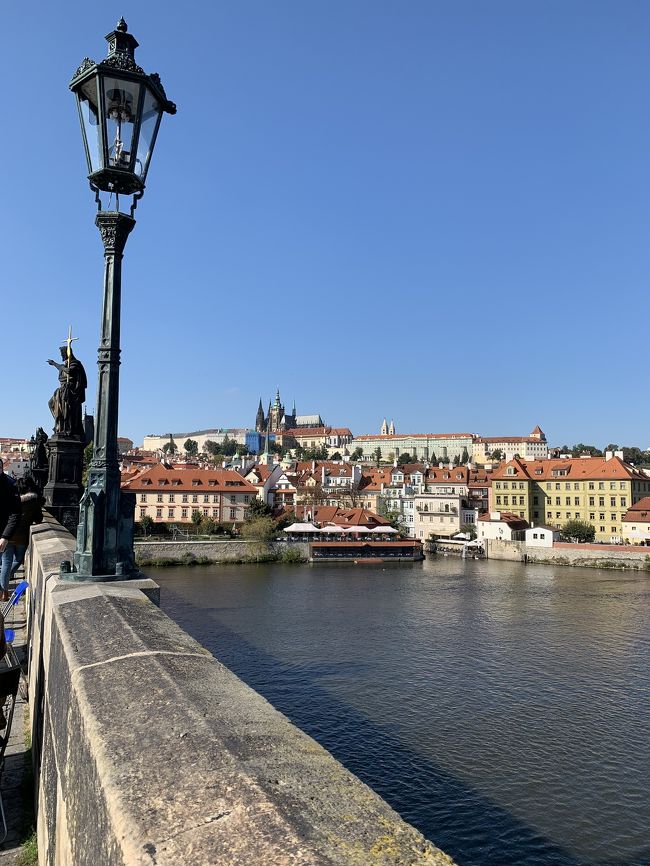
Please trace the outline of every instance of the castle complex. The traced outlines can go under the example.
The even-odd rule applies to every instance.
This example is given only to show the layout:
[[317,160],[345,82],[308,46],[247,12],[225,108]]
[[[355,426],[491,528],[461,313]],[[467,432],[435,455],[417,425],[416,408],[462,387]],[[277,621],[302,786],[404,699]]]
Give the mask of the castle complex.
[[279,389],[277,389],[274,404],[269,400],[268,410],[265,415],[261,399],[260,400],[256,416],[255,429],[257,433],[278,433],[299,428],[316,428],[323,427],[324,423],[319,414],[311,415],[297,415],[295,401],[291,413],[287,412],[281,402]]

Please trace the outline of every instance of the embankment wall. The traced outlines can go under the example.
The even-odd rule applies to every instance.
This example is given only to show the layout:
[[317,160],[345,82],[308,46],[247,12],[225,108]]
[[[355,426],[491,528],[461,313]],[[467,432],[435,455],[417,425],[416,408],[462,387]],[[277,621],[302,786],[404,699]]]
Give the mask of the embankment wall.
[[634,548],[612,545],[585,544],[587,545],[557,543],[551,548],[529,546],[521,541],[490,540],[484,542],[487,557],[491,559],[582,567],[603,568],[630,568],[640,570],[648,568],[648,562],[646,558],[650,552],[647,548]]
[[158,591],[153,581],[78,584],[58,579],[59,562],[71,558],[75,540],[61,527],[51,523],[35,528],[28,561],[30,650],[30,706],[38,798],[39,866],[277,866],[448,866],[453,862],[401,819],[384,801],[245,684],[159,610],[154,602]]
[[221,541],[184,540],[168,541],[137,541],[134,546],[137,560],[149,563],[168,560],[177,560],[181,562],[189,557],[199,561],[208,561],[219,563],[250,561],[267,558],[280,557],[289,549],[297,551],[301,559],[307,560],[309,556],[309,544],[300,542],[286,542],[272,543],[239,540]]

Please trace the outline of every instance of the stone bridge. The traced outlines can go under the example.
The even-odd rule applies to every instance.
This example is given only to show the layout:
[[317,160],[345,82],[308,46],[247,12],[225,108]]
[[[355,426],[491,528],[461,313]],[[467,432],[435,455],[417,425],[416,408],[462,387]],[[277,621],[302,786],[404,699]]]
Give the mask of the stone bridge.
[[35,766],[39,860],[40,866],[240,866],[448,866],[453,863],[317,743],[292,724],[160,611],[157,604],[159,590],[152,580],[80,584],[59,581],[59,563],[71,557],[75,539],[56,522],[35,526],[26,568],[31,590],[28,597],[30,718]]

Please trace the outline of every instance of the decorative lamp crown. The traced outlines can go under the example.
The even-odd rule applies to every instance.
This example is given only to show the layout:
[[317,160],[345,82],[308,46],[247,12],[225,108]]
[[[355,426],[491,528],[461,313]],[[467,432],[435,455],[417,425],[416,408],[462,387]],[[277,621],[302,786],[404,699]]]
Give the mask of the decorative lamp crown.
[[163,112],[176,114],[176,105],[168,100],[158,73],[147,74],[135,61],[135,50],[139,43],[128,31],[127,23],[121,17],[115,29],[105,37],[108,43],[108,56],[98,64],[86,57],[74,74],[69,87],[76,95],[91,187],[105,192],[141,196],[144,191],[146,178]]

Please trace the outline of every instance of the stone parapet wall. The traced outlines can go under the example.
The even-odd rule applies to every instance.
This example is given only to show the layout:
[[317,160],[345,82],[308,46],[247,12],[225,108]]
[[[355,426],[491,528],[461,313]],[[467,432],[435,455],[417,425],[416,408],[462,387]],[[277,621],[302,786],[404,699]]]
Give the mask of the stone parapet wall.
[[71,558],[75,540],[58,525],[46,524],[34,531],[29,561],[30,701],[37,770],[39,864],[45,866],[250,866],[449,866],[453,862],[404,821],[379,797],[237,677],[167,617],[149,598],[157,592],[152,581],[76,584],[58,579],[59,562]]
[[650,560],[646,559],[650,553],[649,548],[637,548],[609,545],[556,543],[551,547],[530,546],[520,541],[507,541],[498,539],[485,541],[486,556],[490,559],[582,567],[603,568],[630,568],[640,570],[650,568]]
[[309,544],[301,542],[284,542],[272,543],[238,540],[225,541],[178,540],[174,541],[139,541],[135,543],[136,559],[148,562],[159,560],[181,560],[188,557],[201,561],[206,560],[213,562],[245,561],[265,557],[280,556],[289,549],[296,550],[305,561],[309,556]]

